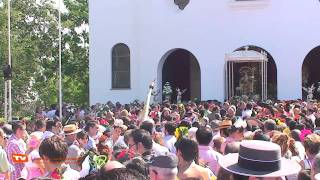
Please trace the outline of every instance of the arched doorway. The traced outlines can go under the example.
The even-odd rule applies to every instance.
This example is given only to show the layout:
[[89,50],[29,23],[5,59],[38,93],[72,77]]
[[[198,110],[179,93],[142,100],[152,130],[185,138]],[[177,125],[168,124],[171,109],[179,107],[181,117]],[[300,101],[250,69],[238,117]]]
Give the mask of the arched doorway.
[[[176,102],[177,93],[176,90],[178,88],[182,90],[186,89],[185,93],[182,96],[182,101],[197,100],[201,100],[201,72],[199,64],[196,58],[192,53],[187,50],[183,49],[173,49],[165,54],[161,60],[159,64],[158,71],[158,81],[160,81],[159,84],[162,90],[166,82],[169,82],[172,90],[172,94],[171,98],[172,102]],[[164,100],[164,97],[161,98]]]
[[[320,70],[319,72],[320,64],[320,46],[318,46],[310,51],[305,58],[302,67],[302,87],[306,87],[307,88],[312,86],[313,83],[315,87],[316,88],[313,94],[314,95],[313,98],[319,100],[320,98],[320,93],[316,90],[319,88],[320,84]],[[302,95],[303,99],[306,99],[308,93],[304,90],[302,88]]]
[[[273,58],[269,52],[262,48],[257,46],[251,45],[246,45],[248,46],[243,46],[235,50],[235,51],[239,51],[250,50],[255,51],[261,53],[265,53],[267,57],[268,60],[267,65],[267,77],[266,75],[267,79],[267,98],[270,99],[277,99],[277,69],[276,64]],[[239,70],[239,74],[241,69],[245,69],[247,67],[251,69],[256,67],[256,68],[259,72],[258,64],[242,63],[235,67],[235,69],[238,68]],[[239,75],[235,75],[235,82],[241,81],[240,80],[240,73]],[[261,82],[257,81],[256,82],[257,87],[261,87]],[[256,72],[256,73],[260,74],[257,72]]]

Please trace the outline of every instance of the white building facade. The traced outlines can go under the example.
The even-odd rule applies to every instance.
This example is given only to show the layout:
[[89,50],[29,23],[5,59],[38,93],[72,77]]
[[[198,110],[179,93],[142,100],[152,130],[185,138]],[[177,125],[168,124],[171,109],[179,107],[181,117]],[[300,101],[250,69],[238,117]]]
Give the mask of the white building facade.
[[[316,60],[320,61],[319,47],[320,43],[320,2],[316,0],[218,0],[191,0],[183,10],[178,7],[173,0],[90,0],[89,4],[90,20],[90,103],[103,103],[110,100],[125,103],[131,102],[136,99],[145,100],[150,82],[156,80],[156,89],[161,90],[165,82],[170,82],[174,92],[176,88],[187,89],[184,99],[218,100],[223,101],[226,97],[226,85],[225,60],[226,54],[249,47],[253,50],[265,52],[273,65],[268,66],[268,75],[273,78],[268,80],[268,88],[274,89],[273,96],[279,99],[297,99],[302,97],[303,73],[306,85],[320,81],[315,68],[317,64]],[[309,67],[314,69],[306,69],[302,74],[302,67],[306,59],[310,59]],[[237,73],[234,81],[241,81]],[[258,84],[260,79],[252,76]]]

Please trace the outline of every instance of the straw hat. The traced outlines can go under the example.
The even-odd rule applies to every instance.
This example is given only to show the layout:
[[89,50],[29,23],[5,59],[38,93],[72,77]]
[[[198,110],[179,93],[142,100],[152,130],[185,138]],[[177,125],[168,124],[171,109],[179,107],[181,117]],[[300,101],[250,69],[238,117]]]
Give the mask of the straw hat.
[[219,128],[222,129],[228,128],[232,126],[232,121],[227,119],[224,120],[220,123]]
[[124,131],[127,130],[127,126],[125,125],[124,124],[123,120],[119,119],[116,119],[114,123],[114,127],[119,127],[123,129]]
[[78,128],[75,124],[70,124],[63,127],[63,134],[65,135],[69,135],[76,134],[82,131],[82,130]]

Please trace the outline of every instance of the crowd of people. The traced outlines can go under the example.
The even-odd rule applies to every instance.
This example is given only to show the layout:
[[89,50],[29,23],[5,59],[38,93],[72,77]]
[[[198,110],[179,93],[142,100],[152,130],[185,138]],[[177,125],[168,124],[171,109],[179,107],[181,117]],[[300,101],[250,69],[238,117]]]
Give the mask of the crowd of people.
[[[242,180],[249,179],[278,180],[282,179],[295,180],[313,180],[320,179],[320,103],[314,102],[306,102],[301,100],[256,102],[246,99],[240,99],[235,101],[220,102],[215,100],[202,102],[193,102],[174,104],[167,101],[151,105],[148,111],[138,102],[123,105],[119,103],[114,104],[110,102],[104,105],[98,104],[87,108],[63,107],[64,119],[59,119],[59,113],[55,105],[46,110],[37,108],[34,116],[30,122],[24,118],[2,124],[0,130],[0,179],[24,180],[39,179],[92,180],[96,179],[117,180],[221,180]],[[146,119],[141,117],[144,112],[149,112]]]

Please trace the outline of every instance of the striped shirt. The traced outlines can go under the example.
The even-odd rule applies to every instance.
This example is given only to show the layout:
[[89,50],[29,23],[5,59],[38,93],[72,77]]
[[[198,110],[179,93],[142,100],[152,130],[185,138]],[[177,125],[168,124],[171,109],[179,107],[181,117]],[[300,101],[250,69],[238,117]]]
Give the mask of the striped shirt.
[[14,180],[18,179],[21,175],[21,173],[26,164],[22,163],[14,163],[12,157],[13,154],[23,154],[23,156],[26,152],[26,146],[25,142],[21,139],[19,139],[14,135],[12,135],[8,141],[8,143],[6,149],[7,154],[9,162],[13,165],[14,169],[13,173],[12,171],[11,179]]

